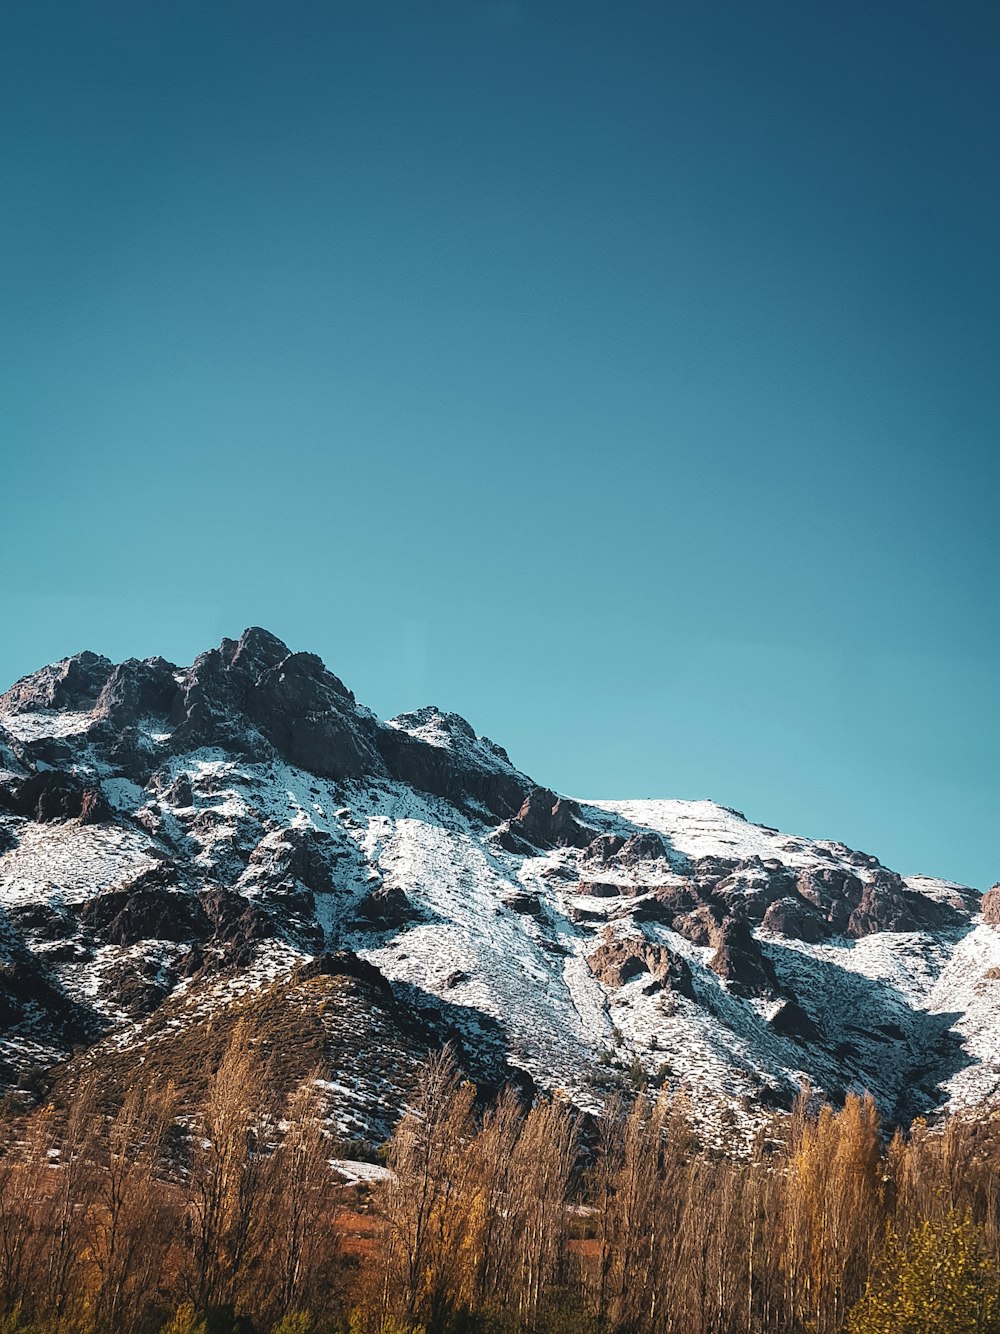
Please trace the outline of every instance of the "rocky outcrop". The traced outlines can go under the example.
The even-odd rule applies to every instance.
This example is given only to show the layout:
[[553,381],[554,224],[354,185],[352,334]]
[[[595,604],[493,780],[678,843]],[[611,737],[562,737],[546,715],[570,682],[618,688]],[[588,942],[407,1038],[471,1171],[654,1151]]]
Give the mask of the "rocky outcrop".
[[80,805],[79,820],[82,825],[108,823],[112,818],[112,811],[102,792],[96,788],[85,788],[82,794]]
[[[429,708],[393,720],[391,724],[379,727],[375,735],[375,743],[391,777],[463,807],[471,805],[482,809],[499,821],[508,820],[520,810],[532,785],[523,775],[514,770],[504,750],[487,739],[478,737],[472,727],[458,715]],[[408,728],[427,731],[436,737],[435,744],[413,733]]]
[[514,835],[539,848],[561,846],[585,848],[596,836],[583,822],[581,809],[576,802],[558,796],[549,789],[536,787],[527,796],[517,814],[510,822],[509,828]]
[[359,902],[355,911],[355,926],[375,931],[398,930],[419,916],[404,891],[398,887],[381,887],[371,891]]
[[362,959],[349,949],[322,953],[311,959],[296,966],[291,974],[294,981],[307,980],[318,977],[339,976],[349,977],[361,983],[379,997],[382,1003],[394,1004],[395,1000],[391,985],[385,976],[376,965]]
[[818,911],[828,924],[833,933],[840,934],[847,930],[851,914],[860,904],[864,886],[860,879],[838,868],[814,867],[799,873],[796,884],[796,893]]
[[25,779],[0,790],[0,808],[4,805],[13,813],[28,819],[43,823],[81,818],[84,823],[100,823],[110,818],[111,812],[100,790],[86,785],[72,773],[46,768],[29,775]]
[[173,862],[165,860],[84,901],[76,911],[79,924],[101,943],[130,946],[142,940],[162,940],[177,943],[191,943],[208,938],[213,928],[200,901],[185,885],[184,876]]
[[101,943],[125,946],[131,946],[143,940],[161,940],[178,943],[191,943],[205,940],[210,936],[212,928],[208,916],[199,901],[193,895],[159,884],[153,874],[145,884],[139,882],[132,888],[104,892],[87,901],[80,911],[80,921]]
[[[183,971],[190,976],[204,972],[214,972],[221,969],[236,970],[249,966],[256,958],[260,942],[278,937],[295,936],[294,923],[290,923],[264,903],[223,887],[214,886],[198,894],[198,901],[210,926],[207,938],[197,940],[186,958]],[[313,921],[310,925],[312,949],[322,949],[322,933]]]
[[650,921],[672,927],[677,919],[695,910],[698,906],[697,901],[688,888],[683,886],[668,886],[656,889],[651,893],[640,898],[632,910],[632,919],[637,922]]
[[115,666],[102,689],[94,710],[96,718],[109,730],[133,727],[142,719],[168,719],[179,692],[176,667],[162,658],[154,657],[146,660],[129,659]]
[[984,923],[994,927],[1000,926],[1000,882],[983,895],[981,903],[981,909]]
[[644,862],[669,859],[662,836],[652,830],[644,830],[626,838],[619,835],[601,835],[591,840],[584,849],[581,864],[634,868]]
[[703,947],[717,942],[716,932],[724,917],[723,909],[719,905],[708,903],[701,903],[690,911],[677,914],[672,923],[673,929],[693,943]]
[[762,927],[765,931],[810,943],[816,943],[830,934],[829,924],[816,908],[800,898],[788,896],[774,901],[768,906],[763,918]]
[[0,696],[0,714],[50,709],[80,711],[93,709],[107,680],[114,669],[109,659],[88,650],[46,667],[18,681]]
[[778,982],[772,965],[763,953],[760,944],[753,934],[750,922],[744,917],[730,916],[725,919],[713,934],[712,942],[717,947],[707,965],[728,983],[731,991],[740,996],[766,996],[778,991]]
[[863,887],[861,896],[848,921],[847,935],[858,938],[880,931],[911,931],[916,929],[917,925],[907,902],[905,885],[896,873],[879,868]]
[[771,904],[795,892],[795,876],[777,860],[765,862],[756,855],[738,863],[735,868],[712,885],[711,896],[726,905],[727,909],[746,915],[752,922],[761,922]]
[[505,906],[515,912],[538,917],[542,914],[542,905],[538,895],[530,892],[516,892],[506,895],[502,900]]
[[358,708],[353,695],[315,654],[290,652],[282,642],[264,630],[251,627],[237,641],[223,640],[220,647],[200,656],[182,678],[169,716],[173,731],[169,744],[174,751],[218,744],[255,759],[274,755],[325,778],[341,779],[386,773],[375,745],[376,720]]
[[270,832],[264,836],[250,854],[246,872],[241,879],[242,885],[258,888],[278,885],[290,880],[299,882],[313,892],[323,894],[332,892],[334,888],[333,860],[337,855],[330,835],[323,830],[294,827],[285,827]]
[[683,958],[665,946],[651,942],[640,936],[616,936],[611,929],[606,929],[602,937],[602,943],[586,958],[589,969],[605,986],[615,989],[640,976],[649,975],[662,987],[692,999],[694,992],[690,968]]

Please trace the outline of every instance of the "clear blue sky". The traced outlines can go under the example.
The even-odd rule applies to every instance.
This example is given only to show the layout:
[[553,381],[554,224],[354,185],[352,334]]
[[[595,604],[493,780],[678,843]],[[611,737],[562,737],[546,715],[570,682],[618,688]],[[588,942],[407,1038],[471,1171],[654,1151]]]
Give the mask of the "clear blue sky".
[[161,652],[179,662],[253,622],[318,653],[383,716],[430,701],[463,713],[539,780],[576,795],[712,797],[789,831],[840,838],[900,869],[952,876],[983,887],[1000,878],[1000,569],[1000,8],[994,3],[674,3],[196,0],[9,0],[0,10],[0,385],[2,448],[0,679],[88,646],[115,657]]

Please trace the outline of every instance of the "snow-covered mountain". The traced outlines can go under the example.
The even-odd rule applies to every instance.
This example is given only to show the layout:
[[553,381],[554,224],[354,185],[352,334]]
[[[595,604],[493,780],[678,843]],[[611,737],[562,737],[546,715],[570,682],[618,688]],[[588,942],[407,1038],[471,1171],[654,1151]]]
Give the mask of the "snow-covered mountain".
[[180,669],[159,658],[119,663],[84,652],[18,681],[0,699],[0,1079],[5,1087],[43,1088],[97,1067],[110,1088],[145,1062],[193,1085],[239,1014],[256,1018],[276,1066],[325,1066],[332,1110],[347,1135],[380,1136],[393,1121],[409,1073],[429,1046],[450,1039],[486,1087],[511,1078],[564,1093],[590,1109],[618,1086],[643,1079],[686,1087],[716,1124],[750,1125],[761,1108],[787,1105],[804,1078],[835,1100],[851,1089],[871,1089],[890,1119],[995,1097],[1000,1086],[1000,894],[898,873],[840,843],[787,836],[708,801],[573,801],[539,786],[461,718],[429,707],[382,724],[313,654],[291,652],[270,633],[252,628]]

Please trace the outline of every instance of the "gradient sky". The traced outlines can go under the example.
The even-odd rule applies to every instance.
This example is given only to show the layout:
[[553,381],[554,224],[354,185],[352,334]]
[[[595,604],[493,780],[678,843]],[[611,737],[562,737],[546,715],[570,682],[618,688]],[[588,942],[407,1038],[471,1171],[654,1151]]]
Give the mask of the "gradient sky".
[[382,716],[430,702],[461,712],[539,780],[574,795],[711,797],[791,832],[839,838],[897,867],[987,885],[1000,878],[1000,568],[1000,7],[991,3],[671,3],[198,0],[8,0],[0,9],[0,486],[0,682],[87,646],[116,658],[160,652],[180,663],[253,622],[318,653]]

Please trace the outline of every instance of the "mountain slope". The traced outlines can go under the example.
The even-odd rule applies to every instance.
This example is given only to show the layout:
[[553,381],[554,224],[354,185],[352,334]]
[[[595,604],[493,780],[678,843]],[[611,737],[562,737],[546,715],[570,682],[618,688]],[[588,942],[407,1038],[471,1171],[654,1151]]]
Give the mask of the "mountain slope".
[[995,1096],[1000,1075],[996,1022],[1000,937],[974,891],[944,881],[901,876],[842,844],[786,836],[707,801],[574,802],[537,785],[459,717],[429,707],[382,724],[313,654],[294,653],[268,632],[253,628],[181,669],[158,658],[116,664],[87,652],[42,669],[0,697],[0,1076],[7,1087],[71,1080],[86,1066],[122,1080],[136,1058],[184,1070],[247,1008],[268,1014],[277,1055],[302,1049],[330,1068],[331,1112],[351,1136],[384,1135],[422,1051],[448,1039],[487,1088],[511,1078],[562,1091],[591,1109],[628,1076],[692,1088],[707,1119],[750,1126],[762,1107],[787,1105],[804,1077],[835,1099],[849,1089],[870,1089],[892,1119]]

